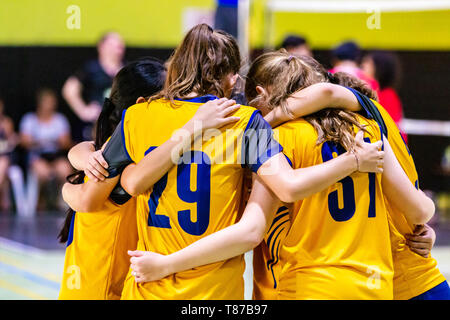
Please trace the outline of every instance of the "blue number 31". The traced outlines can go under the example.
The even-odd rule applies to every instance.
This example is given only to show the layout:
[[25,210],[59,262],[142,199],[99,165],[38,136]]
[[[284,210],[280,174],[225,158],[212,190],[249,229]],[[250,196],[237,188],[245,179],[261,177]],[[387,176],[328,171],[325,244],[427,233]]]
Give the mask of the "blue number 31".
[[[338,182],[342,184],[344,205],[343,208],[339,208],[338,199],[338,190],[331,192],[328,196],[328,203],[329,211],[333,219],[340,222],[348,220],[352,218],[356,210],[355,196],[353,179],[350,177],[346,177]],[[345,152],[345,149],[341,146],[331,142],[325,142],[322,147],[322,157],[324,162],[333,159],[333,152],[339,155]],[[376,198],[375,187],[376,178],[375,173],[368,173],[369,181],[369,190],[370,200],[368,213],[368,217],[376,217],[375,196]],[[365,141],[370,143],[370,138],[364,138]]]
[[[198,236],[203,234],[208,229],[210,218],[210,202],[211,168],[209,159],[206,154],[200,151],[190,151],[191,157],[189,162],[177,165],[177,193],[179,198],[185,202],[197,204],[197,220],[193,222],[191,216],[191,210],[184,210],[178,211],[178,221],[181,228],[189,234]],[[166,173],[154,186],[148,202],[149,207],[148,226],[163,228],[171,228],[170,219],[167,215],[160,214],[156,214],[156,210],[158,206],[160,197],[167,185],[168,173]],[[191,173],[191,163],[197,163],[197,183],[196,190],[192,191],[190,187]],[[157,147],[152,147],[144,154],[147,154]],[[183,159],[187,159],[184,155]]]

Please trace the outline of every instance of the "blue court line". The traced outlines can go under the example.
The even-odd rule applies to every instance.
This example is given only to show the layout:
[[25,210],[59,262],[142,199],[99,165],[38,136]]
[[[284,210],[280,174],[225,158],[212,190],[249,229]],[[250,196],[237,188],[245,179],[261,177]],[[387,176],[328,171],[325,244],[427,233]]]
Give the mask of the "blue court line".
[[0,270],[10,274],[15,274],[39,284],[56,290],[60,290],[60,286],[59,282],[53,281],[32,273],[25,270],[22,270],[16,267],[9,265],[0,262]]

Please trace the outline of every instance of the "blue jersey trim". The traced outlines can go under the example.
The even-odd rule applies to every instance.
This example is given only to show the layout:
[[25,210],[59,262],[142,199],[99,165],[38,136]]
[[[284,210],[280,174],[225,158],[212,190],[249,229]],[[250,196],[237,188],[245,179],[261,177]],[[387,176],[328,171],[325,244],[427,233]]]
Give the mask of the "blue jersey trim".
[[218,7],[219,6],[224,7],[237,8],[238,6],[238,0],[217,0]]
[[369,119],[373,119],[373,116],[369,109],[368,109],[364,100],[362,99],[361,94],[361,93],[354,89],[349,87],[345,87],[353,93],[357,99],[362,109],[363,112],[364,110],[364,114],[363,115]]
[[[260,114],[262,113],[258,110],[255,110],[252,114],[247,124],[245,129],[244,130],[243,139],[245,138],[245,134],[250,126],[254,118],[258,113]],[[244,160],[241,165],[242,168],[245,168],[246,164]],[[243,151],[242,156],[246,157],[245,156],[245,153]],[[243,143],[245,143],[244,139],[242,142]],[[241,148],[242,150],[244,149],[242,148]]]
[[450,300],[450,289],[448,284],[447,281],[443,281],[443,282],[431,289],[409,300]]
[[[272,127],[264,119],[261,112],[259,110],[255,110],[252,114],[244,131],[242,139],[242,147],[241,147],[243,159],[241,166],[250,168],[252,172],[256,173],[263,164],[272,157],[283,151],[282,147],[273,137]],[[264,130],[266,130],[267,136],[262,136],[258,135]],[[249,129],[253,129],[256,131],[248,133]],[[250,153],[250,147],[254,148]],[[263,150],[259,150],[261,146]],[[257,159],[254,159],[255,155]]]
[[219,99],[217,96],[212,95],[208,94],[208,95],[197,97],[196,97],[189,99],[176,99],[175,97],[175,100],[180,101],[196,103],[205,103],[209,101]]
[[261,114],[262,117],[262,114],[260,110],[255,110],[252,114],[250,118],[244,131],[244,136],[246,131],[247,133],[247,131],[252,123],[254,119],[254,118],[257,114]]
[[[278,233],[275,237],[273,244],[270,249],[271,256],[272,258],[267,263],[267,268],[270,269],[273,277],[274,283],[274,288],[277,288],[277,283],[273,268],[278,262],[279,260],[279,249],[281,244],[281,240],[278,244],[276,250],[275,249],[275,248],[278,238],[285,228],[283,227]],[[276,228],[277,230],[279,226],[280,226],[289,221],[287,220],[283,222]],[[273,233],[275,233],[275,229],[274,231]]]
[[73,212],[73,213],[69,230],[68,238],[66,246],[67,247],[73,242],[74,228],[75,218],[76,212]]
[[290,158],[285,154],[284,154],[286,159],[291,167],[293,168],[293,164]]
[[353,93],[357,99],[362,109],[360,112],[363,116],[369,119],[374,119],[379,125],[383,134],[388,138],[388,132],[387,127],[383,118],[380,112],[376,106],[369,98],[358,91],[354,89],[349,87],[345,87]]
[[378,126],[380,130],[381,139],[382,143],[381,150],[384,151],[384,136],[383,131],[379,123],[377,121]]
[[[267,240],[267,244],[270,248],[271,246],[271,242],[274,235],[279,228],[284,224],[290,221],[288,220],[290,219],[288,219],[284,221],[279,224],[271,233],[268,239]],[[273,240],[276,240],[276,236],[275,239]]]
[[121,121],[122,123],[121,127],[122,139],[123,146],[126,153],[127,158],[131,161],[133,161],[127,149],[126,145],[124,129],[124,122],[125,116],[127,109],[125,109],[122,113],[122,117]]
[[280,213],[282,212],[289,209],[288,208],[284,206],[279,208],[274,219],[273,220],[271,225],[268,231],[267,230],[267,234],[270,234],[272,230],[272,229],[278,220],[279,220],[285,216],[289,214],[289,211],[288,211],[284,213]]

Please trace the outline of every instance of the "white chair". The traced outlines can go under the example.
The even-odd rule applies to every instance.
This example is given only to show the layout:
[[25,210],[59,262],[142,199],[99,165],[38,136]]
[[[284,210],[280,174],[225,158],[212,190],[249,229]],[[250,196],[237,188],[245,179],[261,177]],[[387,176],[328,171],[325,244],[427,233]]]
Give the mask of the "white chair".
[[20,166],[16,165],[11,165],[8,170],[8,176],[11,182],[15,204],[17,209],[17,214],[22,217],[32,217],[36,215],[36,210],[39,194],[39,185],[37,177],[29,169],[27,182],[25,187],[24,173]]

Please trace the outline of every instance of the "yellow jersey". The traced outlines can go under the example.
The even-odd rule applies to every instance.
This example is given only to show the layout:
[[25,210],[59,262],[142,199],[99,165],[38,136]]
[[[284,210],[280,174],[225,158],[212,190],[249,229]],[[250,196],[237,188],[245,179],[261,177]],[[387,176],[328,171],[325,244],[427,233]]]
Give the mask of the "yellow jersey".
[[[446,280],[437,267],[437,262],[431,255],[425,258],[413,252],[406,244],[406,240],[404,235],[412,233],[412,228],[408,223],[404,215],[386,202],[386,206],[389,213],[389,217],[393,255],[394,269],[394,299],[404,300],[413,298],[431,289]],[[418,188],[418,176],[412,156],[398,128],[393,120],[388,113],[378,102],[371,100],[378,110],[385,124],[387,138],[398,161],[412,183]],[[363,96],[362,98],[369,99]]]
[[278,278],[281,271],[281,265],[279,257],[279,252],[282,244],[287,234],[290,227],[290,217],[288,207],[282,206],[277,211],[265,237],[261,244],[253,250],[253,300],[277,300],[277,296]]
[[[190,149],[185,151],[179,162],[154,185],[152,190],[137,197],[138,250],[151,251],[166,255],[178,251],[199,239],[233,224],[237,221],[242,194],[244,168],[250,168],[254,173],[268,159],[281,151],[281,146],[272,138],[273,134],[271,128],[256,109],[242,105],[233,115],[240,117],[239,121],[220,129],[206,131],[201,140],[194,142]],[[244,299],[243,271],[245,267],[243,255],[228,260],[177,273],[155,282],[137,284],[129,272],[126,279],[122,299]],[[162,99],[132,106],[124,112],[121,127],[121,135],[126,155],[132,161],[137,163],[147,154],[170,138],[174,134],[182,134],[178,129],[192,118],[201,104],[216,97],[206,96],[186,101],[178,101],[174,104]]]
[[136,199],[132,198],[123,204],[117,204],[109,198],[98,212],[77,212],[73,214],[65,255],[63,275],[60,290],[59,299],[66,300],[116,300],[120,299],[124,283],[130,264],[127,250],[135,250],[137,245],[136,206]]
[[[424,258],[410,250],[403,235],[413,231],[402,214],[397,212],[391,215],[393,210],[386,200],[385,204],[388,211],[388,217],[393,255],[394,277],[394,299],[410,299],[429,290],[445,280],[445,278],[438,269],[436,260],[431,256]],[[418,188],[418,176],[412,156],[395,123],[386,110],[377,102],[368,98],[355,90],[349,88],[355,95],[363,108],[363,112],[370,117],[376,116],[378,122],[383,125],[383,130],[387,136],[390,145],[400,164],[412,183]],[[280,263],[277,263],[273,269],[267,267],[269,261],[277,261],[278,255],[274,256],[267,245],[268,234],[265,241],[254,250],[254,299],[277,299],[277,287],[276,276],[279,272]],[[278,237],[281,244],[286,232],[283,227],[283,231]],[[274,224],[283,222],[287,224],[291,222],[282,220],[280,221],[274,220]],[[277,215],[282,214],[279,209]]]
[[[380,174],[356,172],[318,193],[294,204],[291,219],[291,227],[281,247],[280,256],[282,266],[278,287],[278,300],[294,299],[298,300],[309,299],[319,300],[324,299],[393,299],[393,266],[387,213],[382,192]],[[294,169],[312,166],[328,161],[346,151],[342,147],[330,142],[317,144],[318,133],[307,121],[300,119],[287,122],[277,128],[279,141],[283,146],[285,155],[290,159]],[[375,121],[358,116],[358,121],[366,126],[365,140],[373,142],[381,139],[380,128]]]

